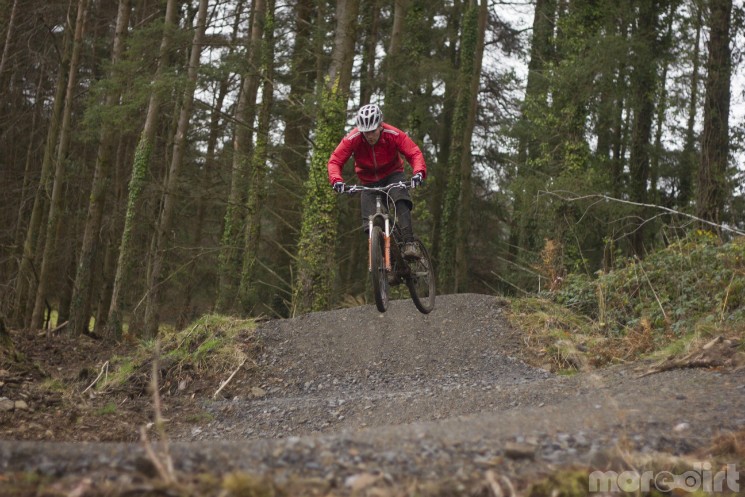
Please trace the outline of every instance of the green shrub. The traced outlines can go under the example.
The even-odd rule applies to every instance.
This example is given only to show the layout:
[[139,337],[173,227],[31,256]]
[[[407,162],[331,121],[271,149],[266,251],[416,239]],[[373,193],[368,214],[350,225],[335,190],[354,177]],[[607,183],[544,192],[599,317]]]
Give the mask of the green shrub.
[[115,356],[111,360],[112,370],[96,388],[103,389],[113,386],[120,386],[128,382],[136,375],[149,375],[156,347],[159,343],[162,366],[176,373],[183,369],[221,373],[233,370],[244,361],[255,349],[255,321],[214,314],[203,316],[181,331],[161,327],[157,341],[153,339],[141,342],[130,357]]
[[578,274],[569,275],[561,289],[553,295],[556,301],[601,323],[609,334],[619,334],[629,328],[639,328],[642,319],[646,320],[654,331],[671,331],[679,336],[693,330],[700,320],[713,320],[723,324],[734,323],[745,317],[745,239],[739,238],[724,244],[711,234],[699,231],[641,260],[634,258],[624,261],[623,265],[606,274],[599,274],[594,278]]

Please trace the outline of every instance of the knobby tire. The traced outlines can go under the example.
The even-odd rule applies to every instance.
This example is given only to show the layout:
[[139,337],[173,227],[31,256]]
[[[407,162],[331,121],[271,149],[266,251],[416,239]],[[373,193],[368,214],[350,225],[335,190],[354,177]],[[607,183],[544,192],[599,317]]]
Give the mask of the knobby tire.
[[412,300],[419,311],[424,314],[428,314],[434,309],[436,292],[435,281],[435,274],[431,259],[423,243],[419,239],[415,240],[418,245],[421,254],[421,258],[416,260],[407,261],[411,272],[411,276],[406,281]]
[[388,305],[388,287],[387,274],[385,266],[385,240],[383,232],[379,226],[373,226],[371,242],[371,274],[374,297],[377,309],[381,312],[386,312]]

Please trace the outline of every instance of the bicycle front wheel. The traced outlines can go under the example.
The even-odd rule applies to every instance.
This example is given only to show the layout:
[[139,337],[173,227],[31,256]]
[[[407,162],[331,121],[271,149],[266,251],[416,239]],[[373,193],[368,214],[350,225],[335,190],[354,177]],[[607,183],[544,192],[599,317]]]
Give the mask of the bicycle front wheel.
[[410,275],[406,281],[411,297],[415,305],[420,312],[426,314],[430,313],[434,309],[436,292],[435,283],[435,274],[431,259],[427,250],[423,243],[418,239],[414,241],[418,245],[421,256],[419,259],[407,261],[410,271]]
[[380,227],[374,225],[372,233],[370,249],[371,269],[371,274],[374,297],[377,309],[381,312],[386,312],[388,305],[388,288],[387,273],[385,265],[385,240],[383,232]]

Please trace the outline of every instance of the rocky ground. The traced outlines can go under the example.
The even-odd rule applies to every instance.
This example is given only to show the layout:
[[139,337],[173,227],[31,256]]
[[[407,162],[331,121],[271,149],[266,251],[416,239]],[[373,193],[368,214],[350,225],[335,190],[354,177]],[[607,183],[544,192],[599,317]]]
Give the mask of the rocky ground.
[[[112,399],[68,399],[25,392],[17,385],[49,380],[49,369],[69,367],[51,345],[59,365],[45,364],[24,372],[4,370],[3,396],[8,409],[0,415],[0,470],[5,474],[0,483],[20,495],[30,487],[19,483],[31,473],[60,495],[148,494],[166,480],[170,493],[213,494],[193,475],[213,475],[221,492],[234,492],[238,475],[249,475],[278,495],[543,495],[535,484],[565,468],[583,468],[585,478],[590,469],[623,469],[651,464],[670,472],[684,461],[740,462],[745,455],[745,371],[731,368],[677,368],[645,375],[650,363],[631,363],[570,375],[555,375],[528,358],[523,334],[507,324],[503,302],[491,296],[464,294],[438,297],[437,307],[429,316],[418,313],[410,301],[395,301],[384,315],[366,306],[263,322],[257,332],[260,353],[213,398],[219,381],[166,390],[162,399],[168,445],[129,443],[140,439],[140,428],[152,419],[153,404],[146,394],[116,398],[116,415],[102,412]],[[66,372],[68,382],[85,370],[86,382],[111,351],[92,343],[68,354],[88,358],[89,368],[77,366]]]

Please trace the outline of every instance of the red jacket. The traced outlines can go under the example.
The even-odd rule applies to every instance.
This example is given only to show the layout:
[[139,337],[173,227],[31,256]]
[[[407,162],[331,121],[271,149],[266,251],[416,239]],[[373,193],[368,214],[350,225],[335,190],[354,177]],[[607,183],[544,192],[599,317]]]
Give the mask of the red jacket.
[[355,166],[355,171],[361,182],[365,184],[376,182],[395,172],[404,172],[402,154],[413,168],[413,174],[422,173],[422,177],[426,177],[426,165],[421,150],[404,132],[383,122],[383,128],[378,142],[374,145],[369,144],[362,133],[356,128],[343,138],[331,156],[327,165],[329,180],[331,184],[340,181],[344,181],[342,177],[342,170],[347,160],[354,154]]

